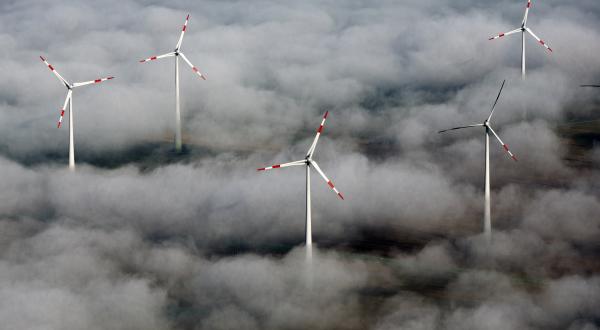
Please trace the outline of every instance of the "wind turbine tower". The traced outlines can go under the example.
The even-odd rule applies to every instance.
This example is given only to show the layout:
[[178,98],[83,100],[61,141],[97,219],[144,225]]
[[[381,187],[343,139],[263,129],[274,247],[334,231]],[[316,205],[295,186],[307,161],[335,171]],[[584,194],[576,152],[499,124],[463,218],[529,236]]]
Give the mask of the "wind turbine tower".
[[202,79],[206,80],[206,78],[187,58],[180,50],[189,19],[189,15],[187,15],[185,22],[182,28],[181,34],[174,51],[164,54],[147,58],[139,61],[141,63],[169,57],[175,57],[175,148],[177,152],[181,151],[182,147],[181,116],[180,106],[179,77],[179,58],[181,57],[188,66]]
[[552,52],[552,49],[548,45],[548,44],[541,39],[527,26],[528,14],[530,9],[532,5],[531,0],[528,0],[525,11],[524,17],[520,28],[504,33],[502,33],[493,37],[489,38],[489,40],[493,40],[498,39],[503,37],[521,32],[522,38],[521,68],[522,78],[524,79],[526,75],[526,63],[525,38],[527,32],[535,39],[544,47],[549,51]]
[[67,89],[67,93],[65,101],[60,113],[60,115],[57,127],[61,127],[65,111],[68,105],[69,113],[69,170],[75,170],[75,158],[74,135],[74,122],[73,99],[73,93],[74,89],[82,86],[99,83],[104,81],[113,79],[114,77],[101,78],[89,81],[82,82],[70,83],[59,74],[52,65],[48,63],[44,57],[40,56],[40,58],[52,72]]
[[484,215],[483,222],[484,234],[488,242],[491,240],[491,234],[492,230],[491,221],[490,180],[489,141],[491,132],[511,158],[515,161],[517,160],[513,153],[509,150],[508,145],[504,143],[493,129],[491,125],[491,121],[494,110],[502,92],[505,82],[504,80],[497,97],[493,105],[489,116],[485,119],[483,123],[475,124],[448,129],[437,132],[439,133],[473,127],[483,127],[485,130],[485,171],[484,204]]
[[321,124],[317,130],[316,135],[304,159],[282,164],[278,164],[263,168],[256,169],[259,171],[265,171],[292,166],[305,166],[306,172],[306,205],[305,240],[308,261],[312,259],[312,230],[311,207],[310,180],[311,168],[314,168],[332,190],[337,194],[339,198],[344,199],[343,195],[339,192],[332,182],[321,169],[318,164],[313,158],[314,153],[317,145],[318,140],[322,132],[328,115],[328,110],[324,115]]

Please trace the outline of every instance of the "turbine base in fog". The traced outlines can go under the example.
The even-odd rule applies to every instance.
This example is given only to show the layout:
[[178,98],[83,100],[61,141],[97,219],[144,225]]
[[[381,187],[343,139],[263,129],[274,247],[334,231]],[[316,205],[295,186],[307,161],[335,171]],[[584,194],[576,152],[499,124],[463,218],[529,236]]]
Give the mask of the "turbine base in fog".
[[180,50],[189,19],[189,15],[187,15],[186,19],[176,46],[175,51],[141,60],[138,62],[142,63],[168,57],[175,57],[175,148],[178,153],[182,150],[182,137],[181,120],[180,99],[179,76],[179,57],[181,57],[192,70],[195,73],[205,80],[206,78],[187,58]]
[[304,160],[302,160],[286,163],[273,165],[269,167],[256,169],[259,171],[265,171],[273,169],[294,166],[306,166],[306,211],[305,234],[305,242],[307,253],[307,260],[312,260],[312,232],[311,209],[310,180],[310,173],[311,167],[314,167],[315,169],[333,191],[343,200],[343,196],[337,189],[320,168],[315,160],[311,159],[315,150],[321,133],[324,127],[326,119],[328,115],[328,110],[324,115],[321,124],[317,130],[316,135],[306,155]]
[[505,84],[504,80],[488,117],[482,124],[475,124],[457,127],[440,131],[439,133],[447,132],[448,131],[474,127],[484,127],[485,131],[485,176],[484,199],[484,208],[483,229],[484,235],[489,242],[491,238],[491,223],[490,178],[489,151],[489,133],[491,132],[513,160],[516,161],[517,159],[509,149],[507,145],[503,143],[500,138],[493,129],[490,124],[491,119]]
[[74,87],[75,88],[87,85],[100,83],[114,78],[113,76],[82,82],[78,82],[71,84],[58,73],[52,65],[48,63],[44,57],[40,56],[40,58],[52,72],[67,89],[67,95],[63,106],[61,109],[60,115],[57,126],[59,128],[61,127],[65,111],[68,105],[69,111],[69,169],[74,171],[75,167],[74,127],[73,94]]

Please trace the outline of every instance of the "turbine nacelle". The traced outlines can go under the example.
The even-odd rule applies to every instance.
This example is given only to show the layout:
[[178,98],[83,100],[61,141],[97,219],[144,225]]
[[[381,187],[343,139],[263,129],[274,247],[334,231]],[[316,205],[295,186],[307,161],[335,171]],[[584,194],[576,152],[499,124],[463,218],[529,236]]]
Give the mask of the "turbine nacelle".
[[320,168],[318,164],[312,157],[316,148],[317,143],[320,136],[323,130],[328,113],[328,110],[324,115],[321,124],[318,129],[315,137],[304,159],[292,162],[280,164],[273,165],[269,167],[262,168],[258,168],[257,171],[265,171],[280,168],[292,166],[300,166],[305,165],[308,167],[313,167],[321,176],[326,182],[331,189],[342,199],[344,199],[343,195],[337,190],[331,180],[330,181]]
[[537,40],[537,42],[547,49],[548,51],[553,52],[552,48],[551,48],[530,29],[527,25],[528,14],[531,7],[531,0],[528,0],[523,20],[520,28],[494,36],[489,38],[489,40],[493,40],[517,33],[522,33],[523,38],[522,61],[522,72],[523,78],[525,75],[525,33],[530,34],[533,38]]
[[91,84],[94,84],[113,79],[115,78],[113,76],[82,82],[77,82],[72,84],[70,83],[58,73],[54,67],[49,63],[47,61],[42,55],[40,58],[44,63],[59,80],[68,90],[64,105],[61,109],[60,115],[57,127],[60,128],[64,114],[66,108],[68,103],[72,97],[72,92],[74,88],[83,86]]
[[515,155],[509,150],[508,146],[502,141],[498,135],[493,129],[490,124],[492,116],[494,112],[496,106],[505,84],[504,80],[500,89],[496,99],[492,107],[490,114],[486,120],[481,124],[475,124],[464,126],[456,127],[440,131],[437,133],[441,133],[449,131],[462,129],[466,128],[477,127],[482,127],[486,128],[486,133],[491,132],[496,138],[503,148],[515,162],[517,159]]
[[173,52],[168,53],[140,60],[139,62],[142,63],[159,59],[169,57],[177,57],[175,58],[181,57],[186,63],[192,69],[194,73],[198,74],[204,81],[207,78],[192,64],[180,50],[189,19],[189,15],[187,15],[186,20],[184,24],[178,41],[176,47]]

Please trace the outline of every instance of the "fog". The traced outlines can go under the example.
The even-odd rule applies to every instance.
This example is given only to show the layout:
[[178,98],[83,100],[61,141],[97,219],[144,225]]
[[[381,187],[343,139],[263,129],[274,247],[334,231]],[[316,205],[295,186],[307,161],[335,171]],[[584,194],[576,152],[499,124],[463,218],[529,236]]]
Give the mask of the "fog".
[[[520,37],[516,35],[488,42],[488,37],[520,27],[526,1],[505,1],[365,1],[113,1],[60,1],[3,1],[0,5],[0,68],[5,76],[0,82],[0,161],[3,172],[0,198],[0,329],[596,329],[600,327],[600,264],[598,260],[600,232],[598,113],[600,94],[579,84],[600,83],[600,3],[591,0],[566,3],[556,0],[534,1],[527,25],[554,49],[551,54],[529,37],[527,41],[527,79],[520,78]],[[312,268],[307,267],[304,248],[305,174],[299,166],[258,173],[255,168],[304,158],[325,110],[330,112],[314,158],[345,197],[342,202],[313,170],[312,213],[315,253]],[[506,83],[491,124],[520,161],[512,162],[495,139],[491,140],[492,240],[489,245],[481,234],[483,213],[484,131],[480,128],[437,134],[441,129],[484,122],[504,79]],[[173,151],[174,121],[173,58],[139,64],[140,59],[173,51],[187,13],[190,19],[181,50],[208,77],[205,82],[180,62],[184,152]],[[76,172],[68,171],[68,124],[55,128],[66,91],[38,58],[41,54],[71,83],[115,75],[115,79],[74,91]]]

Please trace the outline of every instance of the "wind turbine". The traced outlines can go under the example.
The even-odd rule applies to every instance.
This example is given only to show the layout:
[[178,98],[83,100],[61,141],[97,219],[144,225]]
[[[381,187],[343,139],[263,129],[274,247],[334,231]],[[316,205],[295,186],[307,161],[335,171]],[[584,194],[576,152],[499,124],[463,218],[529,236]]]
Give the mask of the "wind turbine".
[[187,58],[180,50],[189,19],[189,15],[187,15],[181,34],[174,51],[162,55],[154,56],[138,61],[142,63],[168,57],[175,57],[175,88],[176,92],[175,103],[175,124],[176,128],[175,141],[175,147],[177,151],[181,151],[182,147],[181,119],[180,108],[179,85],[179,56],[189,65],[191,69],[203,79],[206,80],[206,78]]
[[53,66],[48,63],[44,57],[40,56],[40,58],[54,74],[64,85],[67,89],[67,95],[63,107],[62,107],[57,127],[60,128],[62,124],[62,122],[67,104],[69,107],[69,169],[74,171],[75,167],[74,142],[74,130],[73,107],[73,89],[79,87],[91,84],[96,84],[108,80],[115,78],[113,76],[109,77],[96,79],[91,81],[79,82],[71,84],[65,79],[55,70]]
[[307,257],[310,261],[312,254],[312,240],[311,217],[311,207],[310,184],[310,170],[312,166],[315,169],[325,181],[332,190],[343,200],[344,198],[342,194],[337,189],[320,168],[316,161],[313,158],[314,153],[319,138],[322,132],[328,114],[328,110],[324,115],[321,124],[317,130],[316,135],[304,159],[292,162],[281,164],[273,165],[269,167],[256,169],[259,171],[264,171],[292,166],[306,166],[306,215],[305,236],[305,240],[307,252]]
[[484,122],[480,124],[474,124],[466,126],[457,127],[440,131],[437,133],[439,133],[466,128],[475,127],[485,127],[485,189],[484,208],[484,217],[483,221],[484,227],[484,234],[487,240],[489,241],[491,237],[491,219],[490,196],[490,177],[489,154],[489,142],[490,132],[495,136],[498,141],[514,161],[518,160],[509,149],[507,144],[504,143],[493,129],[490,124],[491,119],[505,83],[504,80],[497,97],[492,107],[490,114]]
[[528,0],[527,5],[525,10],[525,14],[520,28],[504,33],[502,33],[496,36],[489,38],[489,40],[492,40],[504,37],[516,33],[521,32],[522,36],[522,48],[521,65],[522,77],[525,78],[526,72],[525,42],[525,33],[528,33],[540,43],[540,44],[551,52],[552,50],[545,42],[536,35],[533,32],[527,25],[528,14],[531,7],[531,0]]

